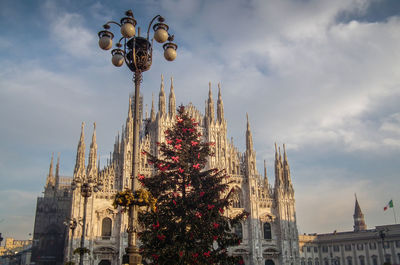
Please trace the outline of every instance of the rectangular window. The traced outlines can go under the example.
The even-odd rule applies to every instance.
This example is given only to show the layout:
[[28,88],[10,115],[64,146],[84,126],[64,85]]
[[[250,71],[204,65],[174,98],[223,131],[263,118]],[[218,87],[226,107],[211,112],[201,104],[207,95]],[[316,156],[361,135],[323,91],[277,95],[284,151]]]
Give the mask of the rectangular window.
[[339,246],[338,245],[334,245],[333,248],[334,253],[335,252],[339,252]]
[[307,248],[307,252],[311,252],[311,247],[309,245]]
[[396,240],[398,241],[395,241],[395,244],[396,248],[400,248],[400,240]]
[[345,251],[351,251],[351,245],[350,244],[346,244],[345,247]]
[[327,253],[328,251],[328,247],[326,246],[322,246],[322,252]]
[[318,251],[318,247],[314,247],[314,253],[317,253]]
[[376,249],[376,243],[374,242],[370,242],[369,244],[369,248],[372,250]]
[[357,244],[357,250],[363,250],[364,249],[364,245],[362,244]]
[[385,249],[389,249],[390,247],[390,242],[385,241],[383,245],[383,246]]

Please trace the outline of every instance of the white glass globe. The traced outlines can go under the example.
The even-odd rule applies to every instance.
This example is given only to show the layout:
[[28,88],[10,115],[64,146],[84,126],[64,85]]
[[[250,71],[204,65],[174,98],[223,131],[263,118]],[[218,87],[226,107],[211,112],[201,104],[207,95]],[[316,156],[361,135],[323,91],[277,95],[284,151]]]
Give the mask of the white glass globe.
[[158,28],[156,32],[154,34],[154,38],[157,42],[162,43],[163,43],[168,40],[168,33],[165,29],[161,28]]
[[115,53],[112,57],[112,62],[114,66],[119,67],[123,65],[124,61],[124,59],[123,55],[119,53]]
[[175,59],[177,56],[176,50],[174,48],[170,47],[168,47],[164,52],[164,56],[167,61],[171,61],[175,60]]
[[126,38],[130,38],[134,36],[136,32],[134,27],[133,24],[129,23],[126,23],[121,26],[121,34]]
[[106,35],[102,36],[99,40],[99,47],[104,50],[109,50],[112,46],[112,40],[109,36]]

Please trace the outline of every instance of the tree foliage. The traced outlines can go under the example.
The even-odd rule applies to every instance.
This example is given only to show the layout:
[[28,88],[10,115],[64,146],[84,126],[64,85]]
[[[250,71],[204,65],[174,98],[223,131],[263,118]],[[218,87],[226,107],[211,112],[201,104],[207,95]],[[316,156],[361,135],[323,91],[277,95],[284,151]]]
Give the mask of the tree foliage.
[[139,222],[143,229],[139,234],[142,245],[141,249],[143,257],[154,264],[243,264],[242,258],[228,255],[227,247],[240,244],[240,237],[234,233],[232,228],[246,218],[247,214],[243,212],[234,217],[228,217],[226,211],[232,203],[230,197],[234,189],[229,188],[230,181],[224,170],[214,169],[206,169],[207,159],[212,155],[213,143],[208,143],[201,140],[202,136],[197,129],[198,123],[189,117],[183,106],[179,107],[175,125],[165,132],[166,141],[159,144],[160,155],[156,156],[146,153],[156,172],[150,177],[139,176],[139,181],[157,200],[156,211],[144,211],[139,213]]

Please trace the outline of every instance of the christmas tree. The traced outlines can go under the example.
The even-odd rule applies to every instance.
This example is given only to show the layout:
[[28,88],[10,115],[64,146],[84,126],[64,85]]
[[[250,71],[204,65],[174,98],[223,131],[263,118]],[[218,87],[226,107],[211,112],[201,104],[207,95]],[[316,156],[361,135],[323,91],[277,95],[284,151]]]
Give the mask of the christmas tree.
[[155,211],[143,211],[139,213],[139,222],[142,227],[139,237],[142,243],[141,250],[144,259],[154,264],[244,264],[241,257],[230,256],[227,251],[227,247],[240,245],[240,237],[234,233],[233,228],[248,215],[244,212],[233,217],[229,217],[224,213],[232,203],[230,196],[234,190],[229,188],[230,181],[224,170],[212,169],[205,169],[208,157],[213,155],[212,150],[213,143],[203,142],[197,129],[198,123],[189,117],[183,106],[178,108],[178,113],[175,126],[165,132],[166,142],[159,144],[160,155],[157,157],[148,153],[150,163],[154,166],[156,173],[150,177],[138,176],[139,181],[151,194],[157,201]]

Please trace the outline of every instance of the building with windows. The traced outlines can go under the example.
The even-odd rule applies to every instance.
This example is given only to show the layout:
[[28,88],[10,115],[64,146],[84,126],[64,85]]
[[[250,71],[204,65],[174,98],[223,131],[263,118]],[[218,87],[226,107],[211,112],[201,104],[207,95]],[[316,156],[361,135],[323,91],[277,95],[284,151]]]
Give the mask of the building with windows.
[[[246,151],[240,152],[235,146],[232,140],[227,139],[227,122],[224,118],[224,108],[219,84],[218,98],[215,107],[210,83],[204,116],[192,104],[186,105],[186,110],[199,124],[199,130],[206,141],[215,143],[215,156],[209,158],[207,167],[225,169],[234,181],[232,185],[235,189],[234,204],[225,214],[234,215],[243,210],[250,213],[249,218],[239,226],[233,228],[242,238],[241,244],[231,249],[232,255],[239,255],[244,258],[245,264],[270,265],[296,265],[300,263],[298,236],[295,211],[295,201],[290,169],[285,146],[283,146],[283,152],[275,146],[275,183],[273,187],[270,183],[264,162],[264,174],[259,173],[256,166],[256,153],[253,147],[253,140],[248,117],[245,132]],[[85,246],[90,249],[91,255],[85,255],[85,264],[120,264],[127,245],[127,230],[128,219],[127,214],[113,208],[112,203],[115,194],[130,186],[131,176],[133,129],[133,112],[134,98],[130,96],[128,115],[121,134],[115,138],[114,148],[104,168],[100,169],[97,159],[96,131],[94,127],[87,164],[85,160],[85,141],[84,126],[82,126],[73,178],[77,180],[92,176],[100,179],[105,188],[89,197],[86,217],[87,223]],[[162,77],[158,101],[158,111],[154,106],[154,98],[150,115],[145,115],[140,127],[140,149],[154,154],[158,152],[157,142],[165,141],[164,131],[176,122],[176,106],[173,82],[172,77],[167,104],[164,88],[164,81]],[[79,247],[82,230],[79,222],[83,214],[83,200],[78,189],[70,194],[70,208],[63,208],[69,215],[59,214],[64,218],[79,220],[76,229],[65,230],[64,261],[78,261],[77,255],[73,255],[73,250]],[[146,157],[139,152],[139,173],[146,176],[153,174],[153,168],[147,164]],[[55,184],[50,184],[56,191],[60,188]],[[57,219],[57,223],[61,226],[64,220]],[[45,197],[52,196],[45,192]],[[38,239],[38,245],[43,243]],[[48,179],[47,183],[54,183]]]
[[389,262],[392,264],[400,264],[400,225],[389,225],[377,226],[373,229],[367,229],[365,223],[363,214],[356,197],[355,205],[354,222],[354,230],[346,232],[336,232],[325,234],[312,234],[299,236],[299,243],[301,260],[300,265],[381,265],[385,262]]

